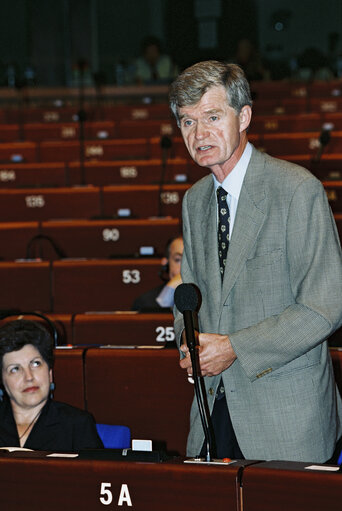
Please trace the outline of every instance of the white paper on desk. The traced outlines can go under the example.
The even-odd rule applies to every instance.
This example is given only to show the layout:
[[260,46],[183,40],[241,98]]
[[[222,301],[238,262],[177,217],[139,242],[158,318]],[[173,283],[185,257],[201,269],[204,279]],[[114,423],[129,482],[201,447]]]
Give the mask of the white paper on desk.
[[306,466],[305,469],[312,470],[333,471],[339,471],[340,467],[338,466],[333,466],[315,465],[309,465],[311,466]]
[[74,458],[80,456],[76,453],[53,453],[46,456],[49,457],[55,457],[70,458]]
[[20,451],[34,451],[31,449],[19,447],[15,447],[15,446],[13,447],[0,447],[0,450],[4,450],[9,452]]

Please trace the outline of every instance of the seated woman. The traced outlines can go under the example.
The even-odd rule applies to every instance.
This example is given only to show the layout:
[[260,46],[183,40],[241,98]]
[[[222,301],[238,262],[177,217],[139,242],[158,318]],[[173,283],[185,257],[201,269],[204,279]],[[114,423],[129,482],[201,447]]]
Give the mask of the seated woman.
[[87,412],[64,403],[54,401],[49,397],[52,389],[53,343],[52,337],[44,327],[33,321],[17,320],[6,324],[0,329],[0,446],[13,447],[22,447],[35,450],[56,451],[76,451],[89,448],[103,448],[102,442],[98,435],[93,417]]

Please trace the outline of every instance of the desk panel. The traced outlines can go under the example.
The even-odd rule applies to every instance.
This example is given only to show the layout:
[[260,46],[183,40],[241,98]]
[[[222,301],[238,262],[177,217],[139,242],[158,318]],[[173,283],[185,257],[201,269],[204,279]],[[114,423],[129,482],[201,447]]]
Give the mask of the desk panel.
[[73,325],[73,344],[78,345],[88,344],[133,346],[137,345],[156,346],[163,346],[169,342],[174,341],[173,314],[158,313],[154,314],[151,313],[145,314],[127,312],[129,313],[123,313],[103,314],[79,314],[75,315]]
[[12,222],[19,221],[40,221],[59,218],[91,218],[100,214],[100,207],[99,188],[89,186],[82,188],[40,188],[0,190],[0,218],[4,221]]
[[[68,257],[104,258],[115,257],[139,257],[141,247],[151,247],[155,251],[148,255],[163,257],[167,241],[180,234],[180,221],[176,219],[161,219],[157,218],[150,220],[89,220],[55,221],[42,222],[41,233],[50,237],[64,253]],[[51,249],[51,258],[54,255]],[[1,223],[0,225],[0,236],[1,234]]]
[[322,471],[324,470],[314,471],[305,469],[306,466],[314,465],[310,463],[280,462],[272,461],[246,467],[243,473],[243,511],[287,511],[291,510],[300,511],[341,511],[342,494],[341,473]]
[[46,312],[51,311],[51,271],[49,262],[0,262],[0,279],[1,283],[0,304],[0,309],[15,309],[25,311],[39,311]]
[[53,262],[53,290],[54,312],[59,313],[98,311],[129,310],[135,298],[149,289],[157,286],[160,282],[158,275],[161,259],[121,259],[119,260],[66,260]]
[[[188,184],[175,184],[173,185],[164,185],[161,193],[159,186],[155,185],[107,186],[103,187],[103,213],[105,217],[112,217],[117,215],[120,209],[128,209],[133,218],[146,218],[155,216],[159,216],[159,209],[161,208],[161,216],[181,217],[183,197],[186,191],[191,186]],[[161,207],[159,203],[159,196],[161,201]]]
[[[129,185],[152,184],[158,184],[162,179],[162,163],[160,159],[149,159],[147,160],[130,160],[108,161],[88,161],[84,162],[84,177],[85,183],[97,186],[114,185]],[[183,179],[189,182],[188,173],[188,167],[189,161],[181,158],[168,160],[165,169],[164,183],[181,182],[178,180]],[[68,166],[68,171],[70,184],[80,184],[80,162],[70,162]]]
[[38,157],[37,148],[37,144],[32,142],[15,142],[11,143],[0,143],[0,162],[10,162],[14,161],[29,162],[36,162]]
[[62,187],[67,185],[65,163],[9,163],[0,165],[0,188],[7,188],[34,187],[53,187],[60,186]]
[[329,203],[334,214],[342,213],[342,179],[337,181],[323,181],[323,184],[326,191],[328,197]]
[[31,239],[39,233],[39,226],[38,222],[0,222],[0,258],[3,260],[7,260],[22,259],[26,257],[27,251],[27,247]]
[[[109,509],[133,509],[137,511],[179,511],[186,510],[207,511],[211,509],[218,511],[235,511],[239,509],[237,504],[239,497],[239,480],[242,469],[242,462],[226,466],[200,466],[188,465],[181,462],[149,463],[102,461],[93,461],[74,459],[55,459],[25,458],[22,453],[20,458],[16,458],[12,455],[0,454],[0,488],[2,509],[9,511],[27,511],[39,509],[53,511],[73,511],[77,510],[90,511]],[[100,501],[102,484],[102,498],[110,505],[105,505]]]

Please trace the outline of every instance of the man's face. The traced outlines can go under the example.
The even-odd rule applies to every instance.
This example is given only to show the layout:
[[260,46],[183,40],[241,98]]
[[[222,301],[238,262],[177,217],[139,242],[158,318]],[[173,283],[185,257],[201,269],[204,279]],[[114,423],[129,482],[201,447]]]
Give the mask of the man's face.
[[251,110],[249,106],[244,106],[239,114],[228,104],[226,92],[223,86],[214,86],[206,92],[198,103],[192,106],[187,106],[179,108],[180,126],[185,144],[191,156],[198,165],[210,168],[217,178],[221,181],[220,177],[228,175],[241,156],[247,141],[246,130],[250,122]]
[[171,279],[180,273],[181,267],[181,263],[184,247],[182,238],[176,238],[171,244],[169,248],[169,256],[168,260],[169,264],[169,278]]

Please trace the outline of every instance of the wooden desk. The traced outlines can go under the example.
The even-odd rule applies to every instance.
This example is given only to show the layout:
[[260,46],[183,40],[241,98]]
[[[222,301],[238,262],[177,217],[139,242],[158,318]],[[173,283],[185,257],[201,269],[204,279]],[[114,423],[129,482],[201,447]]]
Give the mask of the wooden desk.
[[161,259],[129,259],[107,260],[103,259],[91,260],[69,260],[53,261],[53,280],[52,291],[55,313],[64,313],[94,311],[104,311],[129,310],[135,298],[149,289],[161,283],[158,274],[161,263]]
[[79,345],[87,345],[91,344],[106,345],[137,346],[135,345],[156,346],[163,346],[168,342],[172,342],[175,338],[173,324],[174,318],[172,313],[134,313],[130,312],[112,313],[101,313],[75,314],[73,324],[73,335],[72,344]]
[[2,221],[12,222],[23,221],[41,221],[60,218],[65,219],[91,218],[100,215],[100,190],[98,187],[86,186],[88,187],[62,188],[2,189],[0,191],[0,216]]
[[[41,226],[41,233],[52,238],[60,249],[65,253],[66,257],[98,258],[119,257],[139,257],[141,247],[152,247],[154,251],[150,256],[160,257],[164,255],[166,245],[169,239],[177,236],[181,231],[179,218],[170,219],[154,218],[156,219],[149,219],[99,220],[82,220],[51,221],[43,222]],[[50,248],[49,259],[56,258],[56,253]],[[0,237],[2,231],[0,223]]]
[[245,468],[243,475],[243,511],[298,511],[340,511],[342,504],[342,474],[338,472],[329,472],[308,470],[303,467],[313,465],[313,463],[306,463],[277,461],[271,461]]
[[[108,509],[133,509],[137,511],[179,511],[186,510],[207,511],[211,509],[218,511],[236,511],[239,507],[240,475],[246,462],[239,462],[226,466],[188,465],[181,461],[158,463],[151,463],[50,458],[30,457],[21,454],[20,458],[13,454],[0,454],[0,488],[2,509],[9,511],[33,510],[66,511],[92,511]],[[101,496],[107,506],[100,501]]]

